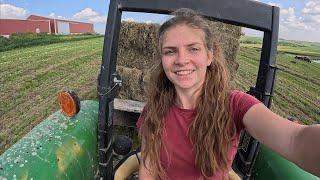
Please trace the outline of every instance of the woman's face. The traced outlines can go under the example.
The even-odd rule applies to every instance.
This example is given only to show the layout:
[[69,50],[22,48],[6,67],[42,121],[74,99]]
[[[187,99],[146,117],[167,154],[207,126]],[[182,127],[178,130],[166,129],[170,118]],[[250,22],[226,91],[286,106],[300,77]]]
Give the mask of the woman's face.
[[162,56],[162,65],[166,75],[168,78],[174,85],[177,91],[188,91],[195,92],[202,87],[202,85],[204,82],[207,68],[210,64],[212,60],[212,53],[207,50],[205,43],[205,35],[202,30],[193,28],[187,25],[178,25],[168,29],[164,34],[161,50]]

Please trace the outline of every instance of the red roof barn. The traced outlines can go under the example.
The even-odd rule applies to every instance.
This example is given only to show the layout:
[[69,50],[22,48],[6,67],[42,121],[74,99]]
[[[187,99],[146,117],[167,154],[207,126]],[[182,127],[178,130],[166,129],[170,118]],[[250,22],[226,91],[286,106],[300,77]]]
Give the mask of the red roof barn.
[[8,19],[0,19],[0,35],[3,35],[8,36],[13,33],[20,33],[33,32],[37,33],[44,32],[51,34],[67,34],[90,33],[94,33],[93,25],[94,24],[81,22],[65,20],[50,18],[39,16],[34,15],[30,15],[27,19],[28,20]]

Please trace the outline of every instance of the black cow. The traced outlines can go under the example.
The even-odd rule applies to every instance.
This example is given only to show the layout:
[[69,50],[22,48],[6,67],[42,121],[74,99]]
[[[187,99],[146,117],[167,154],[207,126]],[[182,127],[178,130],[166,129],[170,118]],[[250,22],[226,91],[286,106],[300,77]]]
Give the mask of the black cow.
[[295,59],[304,61],[310,63],[311,63],[311,59],[309,57],[305,56],[295,56]]

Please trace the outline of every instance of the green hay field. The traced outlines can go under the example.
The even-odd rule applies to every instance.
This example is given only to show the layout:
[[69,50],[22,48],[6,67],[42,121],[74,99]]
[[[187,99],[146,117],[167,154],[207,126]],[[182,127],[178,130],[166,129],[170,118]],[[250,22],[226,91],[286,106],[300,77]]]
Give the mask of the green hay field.
[[[58,110],[57,94],[60,90],[71,89],[76,91],[81,99],[96,99],[96,80],[100,67],[102,51],[103,37],[96,38],[23,48],[0,52],[0,154],[52,113]],[[294,61],[295,54],[304,55],[311,55],[320,59],[320,46],[312,44],[304,44],[300,45],[296,42],[284,44],[279,48],[278,59],[278,67],[280,68],[277,75],[276,88],[273,100],[272,110],[280,114],[285,117],[292,116],[298,118],[307,124],[316,123],[320,123],[320,64]],[[241,47],[237,57],[237,61],[240,65],[235,79],[233,83],[236,88],[245,91],[255,84],[261,43],[250,43],[242,41]]]

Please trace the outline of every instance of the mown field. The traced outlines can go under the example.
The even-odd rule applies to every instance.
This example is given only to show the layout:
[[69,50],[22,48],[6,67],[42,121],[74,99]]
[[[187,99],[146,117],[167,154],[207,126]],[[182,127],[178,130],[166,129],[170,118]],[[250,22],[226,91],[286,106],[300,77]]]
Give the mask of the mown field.
[[[307,124],[320,123],[320,63],[310,63],[294,60],[294,54],[289,54],[279,51],[277,59],[277,65],[279,69],[277,72],[277,77],[275,86],[275,90],[272,107],[271,109],[276,112],[285,117],[293,117],[298,119]],[[234,81],[235,87],[244,90],[248,90],[248,85],[254,86],[256,78],[258,62],[260,57],[260,49],[246,47],[246,45],[242,45],[237,57],[238,62],[240,65],[238,70],[236,79]]]
[[60,90],[67,89],[73,89],[84,99],[89,99],[96,98],[96,79],[101,61],[102,48],[103,38],[91,38],[91,39],[76,41],[24,48],[1,52],[0,59],[0,96],[1,100],[0,107],[0,154],[11,145],[32,129],[36,125],[48,116],[53,112],[58,110],[57,98],[57,94]]
[[[102,36],[83,40],[64,42],[53,44],[29,47],[0,52],[0,154],[52,113],[58,110],[57,93],[61,90],[68,89],[72,89],[77,92],[81,99],[96,99],[96,79],[100,68],[103,40]],[[320,123],[320,64],[294,61],[294,57],[297,52],[305,52],[312,53],[314,57],[320,57],[319,51],[320,46],[312,44],[296,45],[296,42],[281,45],[278,57],[278,66],[280,69],[278,72],[275,92],[272,110],[286,117],[291,116],[299,119],[307,124],[316,123]],[[234,83],[236,88],[246,91],[255,84],[260,50],[259,47],[259,42],[253,42],[243,41],[237,57],[237,61],[240,65]],[[282,47],[291,49],[291,51],[283,50]]]

